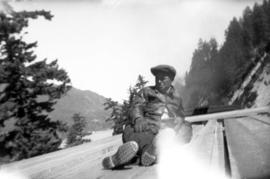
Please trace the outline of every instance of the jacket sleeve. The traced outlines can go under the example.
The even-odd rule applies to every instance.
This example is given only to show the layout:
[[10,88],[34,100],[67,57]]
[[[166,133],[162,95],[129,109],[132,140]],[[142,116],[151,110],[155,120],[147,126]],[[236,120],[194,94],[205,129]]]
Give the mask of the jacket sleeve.
[[144,107],[143,107],[145,103],[146,99],[145,98],[145,91],[143,88],[139,93],[139,94],[135,96],[133,100],[131,109],[130,112],[131,122],[134,126],[136,120],[140,118],[141,119],[145,118],[144,117],[144,110],[143,112]]

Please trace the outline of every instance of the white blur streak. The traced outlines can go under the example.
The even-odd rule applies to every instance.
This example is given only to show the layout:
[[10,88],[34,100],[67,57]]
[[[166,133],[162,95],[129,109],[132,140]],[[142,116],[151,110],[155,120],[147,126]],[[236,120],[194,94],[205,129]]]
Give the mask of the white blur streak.
[[27,179],[29,178],[25,176],[19,172],[15,171],[6,170],[4,169],[0,169],[0,178],[3,179]]
[[176,140],[175,132],[171,129],[164,129],[158,137],[159,158],[158,171],[158,178],[161,179],[171,178],[169,179],[177,178],[181,178],[196,179],[200,178],[211,179],[228,179],[224,175],[217,170],[210,166],[205,163],[193,153],[188,145],[179,144],[181,142]]

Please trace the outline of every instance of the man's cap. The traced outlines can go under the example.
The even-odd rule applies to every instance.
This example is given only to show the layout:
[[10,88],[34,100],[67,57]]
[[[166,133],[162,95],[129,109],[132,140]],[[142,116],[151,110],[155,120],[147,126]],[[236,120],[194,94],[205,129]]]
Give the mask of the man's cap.
[[174,67],[167,65],[159,65],[151,68],[151,73],[155,76],[159,74],[165,74],[169,76],[171,80],[174,80],[175,74],[176,76],[176,71]]

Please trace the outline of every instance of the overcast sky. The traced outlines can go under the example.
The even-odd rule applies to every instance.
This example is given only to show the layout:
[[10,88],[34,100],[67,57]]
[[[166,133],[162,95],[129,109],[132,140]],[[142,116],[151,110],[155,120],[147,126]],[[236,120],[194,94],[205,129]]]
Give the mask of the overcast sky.
[[129,86],[134,84],[139,74],[143,75],[153,85],[154,79],[149,70],[153,66],[160,64],[166,64],[173,65],[177,70],[179,76],[183,76],[189,68],[193,52],[197,46],[200,37],[204,40],[208,40],[212,37],[216,38],[219,44],[223,43],[225,30],[228,26],[233,17],[240,17],[245,7],[249,5],[253,5],[255,1],[247,0],[243,1],[217,0],[118,0],[66,1],[47,1],[43,1],[15,2],[11,3],[15,10],[23,9],[30,10],[41,9],[50,10],[54,17],[51,22],[40,19],[31,22],[28,31],[27,41],[38,41],[38,47],[36,53],[39,59],[47,58],[50,60],[59,59],[59,65],[68,72],[74,87],[84,90],[90,90],[107,97],[120,101],[127,98],[128,90]]

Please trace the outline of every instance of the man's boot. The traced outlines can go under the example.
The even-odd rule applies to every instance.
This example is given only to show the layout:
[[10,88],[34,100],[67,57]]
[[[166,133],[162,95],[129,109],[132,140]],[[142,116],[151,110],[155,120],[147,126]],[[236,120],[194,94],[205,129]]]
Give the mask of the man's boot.
[[117,151],[114,155],[107,157],[103,159],[102,164],[105,169],[111,169],[119,167],[124,165],[131,161],[136,155],[139,149],[138,143],[134,141],[130,141],[126,143],[125,143],[119,147]]
[[146,146],[142,152],[141,159],[141,165],[146,166],[150,166],[156,163],[157,161],[157,156],[156,149],[154,145],[155,144],[150,144]]

